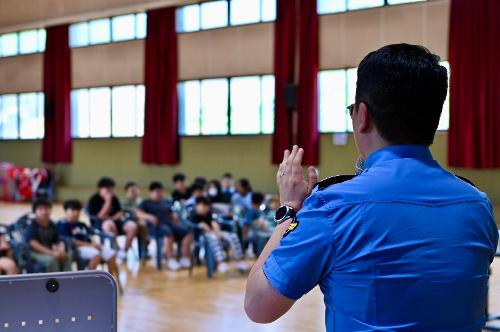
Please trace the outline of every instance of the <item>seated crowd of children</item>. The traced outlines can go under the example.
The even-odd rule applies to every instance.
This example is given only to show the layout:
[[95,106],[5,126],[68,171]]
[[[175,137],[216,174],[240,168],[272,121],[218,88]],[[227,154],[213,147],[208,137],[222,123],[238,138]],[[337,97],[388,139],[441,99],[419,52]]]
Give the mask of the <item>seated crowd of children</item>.
[[[174,189],[168,198],[161,182],[152,182],[149,186],[148,198],[143,199],[138,185],[132,181],[125,185],[125,196],[120,200],[115,193],[115,182],[106,176],[98,181],[96,193],[90,197],[85,207],[77,199],[64,202],[64,217],[56,223],[51,220],[52,205],[49,201],[41,199],[33,202],[32,213],[24,218],[23,237],[31,261],[41,266],[41,271],[52,272],[71,270],[74,261],[78,268],[95,269],[101,264],[106,263],[109,273],[118,276],[117,260],[124,261],[136,237],[140,248],[139,257],[149,257],[147,250],[149,239],[156,239],[161,246],[158,251],[166,260],[168,269],[175,271],[192,266],[193,244],[202,239],[206,242],[216,261],[218,271],[223,273],[229,270],[228,259],[234,259],[237,270],[246,271],[248,267],[244,260],[250,246],[253,250],[253,255],[259,255],[274,229],[273,212],[278,208],[279,200],[275,197],[266,198],[263,194],[253,191],[247,179],[239,179],[234,187],[232,175],[226,172],[220,180],[207,181],[203,178],[196,178],[189,187],[184,174],[176,174],[173,178]],[[0,274],[11,274],[24,272],[16,258],[5,234],[0,229]],[[120,249],[115,240],[120,234],[125,237],[125,244]],[[90,219],[90,224],[80,221],[82,209]]]

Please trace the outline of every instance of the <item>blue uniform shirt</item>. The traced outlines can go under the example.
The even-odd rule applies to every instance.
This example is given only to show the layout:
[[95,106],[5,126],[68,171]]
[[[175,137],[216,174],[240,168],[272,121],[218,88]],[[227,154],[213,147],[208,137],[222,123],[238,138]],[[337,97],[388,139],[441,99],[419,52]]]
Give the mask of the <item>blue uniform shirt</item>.
[[319,284],[326,307],[326,326],[328,331],[479,331],[485,322],[485,306],[487,298],[488,268],[493,259],[498,240],[498,233],[490,202],[485,194],[440,167],[426,146],[389,146],[370,155],[364,172],[351,180],[319,190],[317,186],[298,214],[296,227],[284,237],[265,262],[263,269],[268,280],[277,291],[288,298],[298,299]]

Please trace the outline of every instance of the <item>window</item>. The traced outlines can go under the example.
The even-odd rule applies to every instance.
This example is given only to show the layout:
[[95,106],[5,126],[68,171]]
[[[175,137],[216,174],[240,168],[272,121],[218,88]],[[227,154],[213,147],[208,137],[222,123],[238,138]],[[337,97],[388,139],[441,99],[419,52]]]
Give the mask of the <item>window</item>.
[[[348,69],[342,69],[321,71],[318,75],[319,113],[319,129],[321,133],[342,132],[352,132],[352,123],[346,107],[350,104],[354,102],[355,98],[357,74],[357,68],[352,68]],[[439,125],[437,130],[446,131],[449,127],[449,88],[448,95],[445,101]],[[448,62],[444,61],[440,64],[445,66],[449,73],[449,66]]]
[[204,2],[200,4],[189,5],[178,8],[176,13],[177,19],[177,32],[190,32],[209,29],[247,24],[274,21],[276,18],[276,0],[219,0]]
[[44,130],[44,97],[42,92],[30,92],[28,93],[0,95],[0,139],[34,139],[43,138]]
[[179,95],[179,126],[181,135],[216,135],[267,134],[272,133],[274,128],[274,75],[258,76],[208,79],[199,81],[188,81],[179,83],[178,87]]
[[72,91],[71,96],[72,128],[72,136],[76,138],[86,138],[90,137],[94,138],[113,137],[138,137],[143,135],[144,129],[144,85],[129,85],[127,86],[103,87],[84,89],[77,89]]
[[42,52],[45,50],[45,39],[46,33],[45,29],[35,29],[18,32],[10,33],[0,35],[0,57],[14,56],[22,54],[28,54]]
[[69,43],[71,48],[114,42],[146,38],[146,33],[147,17],[145,13],[139,13],[137,14],[130,14],[118,16],[110,18],[106,18],[77,23],[70,25],[69,32]]
[[368,8],[381,7],[385,5],[395,5],[399,4],[417,2],[426,1],[428,0],[318,0],[317,6],[318,14],[329,14],[343,12],[353,10],[357,10],[364,9]]

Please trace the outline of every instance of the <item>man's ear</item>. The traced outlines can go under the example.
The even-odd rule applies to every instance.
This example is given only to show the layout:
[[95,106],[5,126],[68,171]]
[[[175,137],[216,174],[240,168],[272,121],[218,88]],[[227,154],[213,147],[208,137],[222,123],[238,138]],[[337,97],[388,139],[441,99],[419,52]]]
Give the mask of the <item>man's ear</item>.
[[369,133],[373,128],[373,122],[371,117],[368,111],[367,105],[363,102],[360,102],[358,105],[357,115],[358,121],[358,131],[361,133]]

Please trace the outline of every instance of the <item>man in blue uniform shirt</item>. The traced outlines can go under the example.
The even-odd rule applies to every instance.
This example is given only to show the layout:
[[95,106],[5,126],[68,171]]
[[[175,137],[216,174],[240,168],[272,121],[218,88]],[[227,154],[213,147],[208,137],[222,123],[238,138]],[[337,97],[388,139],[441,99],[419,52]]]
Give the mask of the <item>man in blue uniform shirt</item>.
[[277,175],[282,207],[276,214],[278,225],[271,239],[249,275],[244,309],[253,321],[263,323],[272,322],[285,314],[298,299],[319,284],[326,307],[326,330],[334,331],[480,331],[485,322],[489,267],[493,259],[498,240],[498,233],[490,202],[485,194],[442,168],[433,158],[429,149],[438,125],[447,90],[447,71],[439,63],[439,58],[420,46],[399,44],[387,46],[369,54],[359,65],[355,104],[350,106],[354,135],[360,155],[366,160],[364,172],[349,180],[334,178],[325,180],[316,185],[317,178],[315,168],[309,167],[307,181],[303,177],[302,158],[304,151],[296,146],[285,154]]

